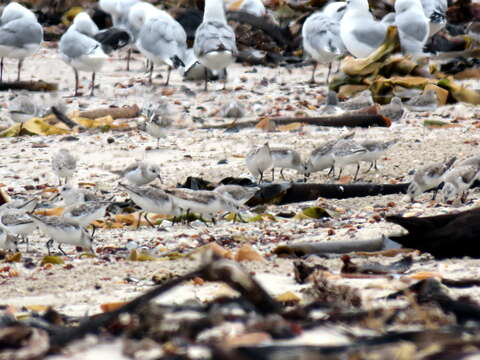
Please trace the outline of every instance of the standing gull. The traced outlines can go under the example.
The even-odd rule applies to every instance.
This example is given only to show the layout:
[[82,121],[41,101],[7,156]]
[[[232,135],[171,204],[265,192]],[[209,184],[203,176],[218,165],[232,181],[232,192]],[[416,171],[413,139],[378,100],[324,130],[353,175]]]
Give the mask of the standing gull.
[[385,38],[387,28],[386,24],[376,21],[373,17],[369,10],[368,0],[348,0],[346,10],[340,24],[340,35],[345,47],[354,57],[361,58],[367,57],[383,43]]
[[98,28],[86,12],[81,12],[75,18],[73,23],[64,35],[60,38],[59,48],[62,59],[74,69],[75,79],[75,89],[74,96],[78,96],[79,78],[78,71],[85,71],[92,72],[90,96],[93,96],[95,83],[95,73],[99,71],[108,57],[102,48],[102,44],[93,38],[98,32]]
[[423,49],[428,38],[429,29],[428,20],[424,13],[420,0],[395,0],[395,23],[398,29],[401,48],[403,53],[406,54],[416,56],[423,54]]
[[315,61],[312,73],[311,82],[315,82],[314,74],[318,63],[323,64],[328,64],[328,70],[326,78],[326,83],[328,86],[332,62],[342,56],[346,51],[340,36],[340,26],[339,22],[320,12],[316,12],[307,18],[302,29],[303,47],[305,50]]
[[[195,33],[194,47],[194,53],[201,63],[208,69],[218,71],[225,69],[232,63],[237,55],[237,50],[235,34],[233,30],[227,23],[223,5],[223,0],[206,0],[203,21]],[[205,91],[207,91],[207,72],[205,69]],[[224,88],[225,89],[227,79],[225,77]]]
[[3,58],[6,57],[18,58],[17,81],[20,81],[21,68],[25,58],[31,55],[39,48],[43,38],[43,30],[32,11],[15,2],[12,2],[4,8],[0,21],[0,82],[2,81],[3,73]]

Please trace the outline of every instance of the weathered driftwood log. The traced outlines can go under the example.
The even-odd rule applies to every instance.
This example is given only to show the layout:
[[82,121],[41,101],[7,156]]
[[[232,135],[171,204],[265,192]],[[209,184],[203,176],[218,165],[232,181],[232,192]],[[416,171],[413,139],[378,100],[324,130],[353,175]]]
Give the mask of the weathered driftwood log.
[[0,82],[0,91],[16,90],[39,91],[54,91],[58,90],[58,84],[54,83],[44,82],[46,81],[38,80],[40,81],[36,81],[4,82]]
[[135,104],[131,106],[117,107],[111,107],[95,109],[83,111],[79,113],[80,118],[81,117],[92,119],[96,119],[101,117],[110,116],[115,119],[120,118],[133,118],[139,116],[141,109]]

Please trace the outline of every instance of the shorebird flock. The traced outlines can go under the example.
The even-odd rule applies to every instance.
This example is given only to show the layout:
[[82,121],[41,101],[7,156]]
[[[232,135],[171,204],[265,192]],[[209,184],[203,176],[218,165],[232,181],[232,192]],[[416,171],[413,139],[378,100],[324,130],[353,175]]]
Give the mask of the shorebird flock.
[[[222,0],[206,0],[202,24],[196,30],[192,49],[187,48],[187,35],[182,26],[167,12],[148,3],[137,0],[99,0],[99,7],[112,16],[114,28],[101,31],[86,12],[77,13],[71,25],[61,38],[58,51],[62,59],[73,68],[75,80],[74,96],[79,96],[79,71],[91,72],[90,95],[94,95],[96,73],[102,69],[111,52],[124,46],[128,47],[127,70],[132,49],[137,49],[148,61],[148,81],[151,85],[155,65],[167,65],[165,86],[169,84],[171,70],[178,69],[184,73],[198,65],[204,81],[204,90],[208,89],[209,72],[216,74],[225,73],[238,54],[234,30],[228,25]],[[384,40],[388,25],[394,24],[398,29],[402,52],[417,58],[422,56],[425,43],[445,25],[446,0],[395,0],[395,11],[381,20],[375,20],[370,12],[367,0],[348,0],[344,2],[334,2],[307,18],[302,29],[303,48],[315,63],[310,81],[314,82],[317,64],[328,65],[326,80],[328,85],[333,63],[347,54],[360,58],[368,57]],[[87,190],[74,187],[72,180],[77,169],[77,159],[65,148],[52,155],[51,168],[59,181],[58,197],[62,197],[65,210],[61,216],[44,216],[35,214],[38,199],[8,202],[0,207],[0,248],[16,249],[21,239],[28,243],[28,236],[37,228],[48,236],[47,249],[50,254],[53,241],[58,244],[58,249],[63,253],[62,244],[68,244],[82,247],[92,251],[94,230],[90,233],[86,230],[94,221],[103,218],[112,200],[103,198]],[[157,179],[162,182],[160,165],[138,161],[122,170],[112,171],[119,176],[118,190],[126,193],[141,210],[146,221],[150,222],[147,214],[155,213],[177,217],[184,214],[195,213],[212,220],[221,212],[238,213],[246,209],[245,203],[261,189],[257,186],[222,185],[211,191],[170,188],[148,185]],[[352,180],[357,181],[362,161],[370,165],[366,171],[377,170],[377,162],[399,141],[354,140],[355,132],[349,132],[337,139],[321,143],[304,160],[295,149],[270,147],[268,142],[251,150],[246,157],[245,166],[260,185],[267,180],[266,172],[272,170],[271,181],[275,181],[275,169],[280,170],[280,176],[284,179],[284,170],[293,169],[306,183],[315,172],[329,169],[328,174],[340,178],[346,165],[357,166]],[[443,182],[440,197],[442,201],[462,202],[468,197],[468,190],[475,180],[480,179],[480,155],[458,162],[455,156],[440,163],[430,164],[416,170],[406,196],[412,201],[425,191],[436,189]],[[43,37],[43,30],[32,11],[12,1],[4,9],[0,19],[0,82],[3,75],[3,57],[18,58],[17,80],[20,80],[23,61],[40,47]],[[158,148],[161,139],[165,138],[173,120],[168,111],[168,103],[159,100],[144,107],[145,121],[140,128],[156,139]],[[402,117],[406,108],[411,111],[429,111],[437,108],[436,92],[428,90],[403,104],[399,97],[394,97],[389,104],[382,107],[380,113],[396,122]],[[328,93],[327,103],[320,111],[328,115],[372,105],[371,93],[367,91],[339,105],[335,93]],[[10,103],[9,112],[13,120],[21,123],[42,113],[42,109],[32,104],[27,97],[18,96]],[[245,10],[265,14],[265,8],[251,0]]]

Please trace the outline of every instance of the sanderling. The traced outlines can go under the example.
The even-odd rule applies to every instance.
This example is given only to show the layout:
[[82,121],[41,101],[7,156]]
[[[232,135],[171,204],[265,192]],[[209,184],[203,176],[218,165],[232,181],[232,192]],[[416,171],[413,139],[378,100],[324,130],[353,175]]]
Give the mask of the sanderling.
[[132,184],[136,186],[142,186],[147,184],[153,181],[157,178],[162,182],[160,171],[160,166],[153,164],[148,163],[141,161],[137,161],[126,168],[122,170],[115,170],[111,172],[127,180]]
[[[205,4],[203,21],[196,31],[194,43],[194,52],[199,61],[207,68],[213,70],[220,71],[227,68],[234,60],[237,55],[237,50],[235,34],[233,30],[227,23],[224,8],[223,0],[206,0]],[[208,84],[207,74],[205,74],[205,91],[207,91],[207,82]],[[225,77],[224,88],[225,89],[227,80]]]
[[92,72],[90,96],[93,96],[95,84],[95,75],[102,67],[108,56],[103,50],[100,42],[96,41],[93,37],[99,31],[97,26],[91,19],[87,13],[81,12],[75,16],[73,23],[60,39],[59,48],[62,59],[73,68],[75,76],[75,89],[74,96],[78,96],[79,78],[78,71],[85,71]]
[[231,184],[229,185],[221,185],[216,187],[213,191],[220,193],[225,197],[235,202],[240,206],[242,206],[247,202],[260,190],[260,187],[249,187]]
[[328,70],[325,83],[328,85],[331,71],[332,62],[340,58],[346,51],[340,36],[340,25],[338,21],[321,12],[316,12],[308,17],[303,26],[302,31],[303,47],[308,54],[313,58],[314,64],[312,73],[311,82],[315,83],[315,71],[318,64],[328,64]]
[[188,213],[191,212],[200,214],[202,216],[206,216],[213,220],[216,213],[222,211],[227,211],[235,213],[239,212],[241,207],[238,203],[215,191],[199,190],[195,191],[189,189],[180,188],[176,189],[171,189],[165,190],[166,193],[172,196],[173,203],[184,212]]
[[272,183],[274,180],[275,168],[280,168],[280,174],[283,180],[285,180],[283,173],[283,169],[292,169],[297,170],[298,173],[304,175],[305,171],[305,165],[303,162],[299,153],[292,149],[284,148],[271,148],[270,150],[272,161]]
[[429,37],[431,37],[439,31],[445,26],[447,22],[447,18],[446,14],[448,7],[447,0],[420,0],[425,14],[429,21]]
[[32,97],[32,95],[20,94],[9,101],[8,108],[8,112],[12,120],[16,122],[21,124],[20,132],[23,126],[23,123],[39,115],[40,111],[39,107]]
[[360,167],[360,162],[367,152],[365,148],[353,140],[349,139],[342,139],[335,144],[332,149],[332,154],[334,165],[340,168],[338,179],[340,179],[343,169],[346,165],[355,164],[357,165],[356,171],[353,180],[354,182],[357,178]]
[[432,199],[435,199],[437,192],[436,188],[438,187],[443,180],[445,174],[451,167],[456,160],[456,157],[452,157],[452,158],[445,162],[441,162],[427,165],[417,170],[407,190],[407,197],[413,202],[415,198],[422,193],[426,191],[431,189],[435,189],[435,191]]
[[362,161],[370,162],[370,167],[364,172],[368,172],[372,167],[376,170],[378,170],[377,165],[377,160],[384,155],[387,150],[391,147],[398,142],[398,138],[393,140],[384,142],[383,141],[367,140],[361,141],[360,144],[363,147],[368,151],[362,155]]
[[83,203],[89,201],[97,201],[98,199],[96,195],[92,192],[86,189],[80,189],[75,187],[70,184],[66,184],[61,187],[56,195],[49,200],[53,201],[56,197],[61,196],[65,205],[66,206],[70,206],[76,204]]
[[463,166],[472,166],[478,169],[480,169],[480,155],[476,155],[478,156],[473,156],[462,161],[457,164],[458,167]]
[[256,178],[259,177],[259,182],[262,182],[263,178],[263,173],[268,169],[272,167],[273,161],[270,149],[268,142],[263,145],[263,146],[255,148],[248,153],[246,159],[246,165],[251,174]]
[[428,112],[435,111],[438,105],[437,94],[433,89],[430,89],[419,95],[412,98],[406,102],[404,104],[407,109],[411,111],[418,112]]
[[348,0],[345,12],[340,23],[340,34],[344,45],[351,54],[358,58],[366,58],[384,42],[387,28],[386,24],[376,21],[373,17],[369,10],[369,5],[367,0]]
[[314,172],[320,171],[325,169],[330,168],[329,175],[333,172],[334,174],[334,162],[332,154],[332,150],[334,146],[339,140],[344,139],[348,139],[354,136],[354,131],[343,136],[338,139],[331,140],[326,142],[312,151],[305,165],[305,178],[307,178]]
[[60,149],[57,153],[53,155],[51,162],[54,173],[58,176],[59,180],[59,184],[61,185],[61,179],[65,177],[65,184],[71,178],[76,169],[77,159],[66,149]]
[[6,211],[10,211],[13,210],[18,212],[20,211],[26,213],[34,211],[37,206],[38,202],[38,198],[33,198],[29,200],[27,200],[19,199],[8,202],[0,206],[0,214]]
[[[153,226],[147,217],[147,213],[152,213],[177,216],[181,214],[181,212],[174,202],[171,196],[164,191],[155,187],[149,186],[142,186],[142,187],[126,185],[126,184],[119,183],[119,185],[126,190],[132,200],[145,212],[144,215],[146,221]],[[138,216],[140,221],[141,212]],[[141,224],[139,220],[138,225]]]
[[420,0],[396,0],[394,5],[395,7],[395,23],[398,29],[399,38],[402,52],[409,55],[418,56],[423,54],[423,49],[428,38],[429,30],[428,20],[424,13]]
[[479,174],[479,169],[473,166],[460,166],[449,170],[445,175],[443,179],[444,183],[440,193],[444,203],[452,199],[455,205],[461,202],[465,202],[468,195],[468,191],[471,186]]
[[34,221],[42,232],[51,237],[51,239],[46,244],[49,256],[50,254],[50,248],[53,242],[54,241],[58,243],[58,249],[65,255],[66,255],[61,246],[61,244],[68,244],[89,249],[92,253],[94,252],[92,244],[93,240],[85,228],[63,217],[51,216],[43,216],[28,214]]
[[[112,25],[117,28],[119,28],[128,32],[130,38],[129,40],[130,44],[134,44],[138,36],[138,29],[131,25],[128,19],[128,15],[131,8],[141,0],[99,0],[99,7],[104,11],[111,15],[112,19]],[[133,48],[129,47],[127,55],[127,63],[126,70],[129,71],[130,69],[130,61],[132,49]]]
[[0,215],[0,225],[2,225],[12,234],[17,236],[17,240],[19,237],[27,243],[27,252],[28,250],[28,236],[35,231],[36,225],[30,217],[25,213],[21,211],[15,210],[7,211]]
[[16,238],[9,233],[8,230],[1,226],[0,227],[0,249],[8,250],[12,250],[16,251],[17,249],[17,243]]
[[389,104],[381,106],[379,112],[379,114],[388,118],[393,121],[399,121],[403,116],[405,112],[402,101],[399,97],[395,96],[391,100]]
[[163,99],[161,99],[154,102],[150,102],[144,107],[143,111],[145,118],[145,123],[141,124],[141,130],[145,131],[151,136],[157,139],[157,149],[159,149],[159,142],[161,138],[165,138],[168,133],[168,127],[170,127],[173,122],[173,113],[171,108],[167,101]]
[[164,11],[152,6],[147,3],[141,2],[131,7],[128,20],[140,29],[136,43],[137,47],[144,56],[150,60],[149,79],[149,83],[152,84],[152,77],[155,64],[167,64],[168,70],[165,86],[169,84],[171,70],[180,66],[185,66],[183,62],[187,48],[185,30],[171,15]]
[[10,2],[3,10],[0,20],[0,82],[2,81],[3,75],[3,57],[11,57],[19,59],[17,77],[17,81],[20,81],[21,68],[25,58],[36,52],[43,40],[43,28],[38,22],[33,12],[15,2]]
[[346,101],[340,103],[340,106],[345,110],[356,110],[373,105],[374,103],[370,90],[366,90],[362,91]]
[[104,217],[106,209],[112,202],[92,201],[87,201],[89,202],[80,203],[69,206],[64,210],[63,217],[84,227],[88,226],[94,221]]

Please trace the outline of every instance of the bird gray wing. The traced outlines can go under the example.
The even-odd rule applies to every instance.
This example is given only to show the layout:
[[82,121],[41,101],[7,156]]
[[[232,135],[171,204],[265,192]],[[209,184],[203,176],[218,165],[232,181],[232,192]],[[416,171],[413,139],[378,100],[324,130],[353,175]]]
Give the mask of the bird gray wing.
[[143,27],[139,34],[139,39],[140,43],[143,48],[157,56],[159,56],[163,59],[169,59],[173,56],[177,55],[179,58],[183,59],[186,48],[186,34],[182,26],[175,21],[158,18],[152,18]]
[[382,44],[385,38],[385,30],[382,25],[382,27],[375,26],[370,28],[356,29],[351,33],[358,42],[364,43],[371,47],[377,47]]
[[43,39],[43,29],[39,24],[28,19],[18,19],[7,23],[0,28],[0,44],[6,46],[24,47],[25,45],[32,44],[40,44]]
[[410,12],[407,16],[401,16],[397,17],[396,23],[399,28],[406,35],[418,41],[423,41],[427,35],[429,30],[427,22],[419,21],[413,15],[412,17]]
[[215,21],[209,21],[201,24],[195,33],[194,52],[197,57],[200,57],[212,51],[225,50],[229,50],[236,56],[238,52],[236,42],[235,34],[230,26],[224,23]]
[[74,29],[69,29],[61,38],[59,47],[62,54],[69,58],[77,58],[84,55],[89,54],[97,48],[101,46],[101,44],[95,40],[79,32]]

